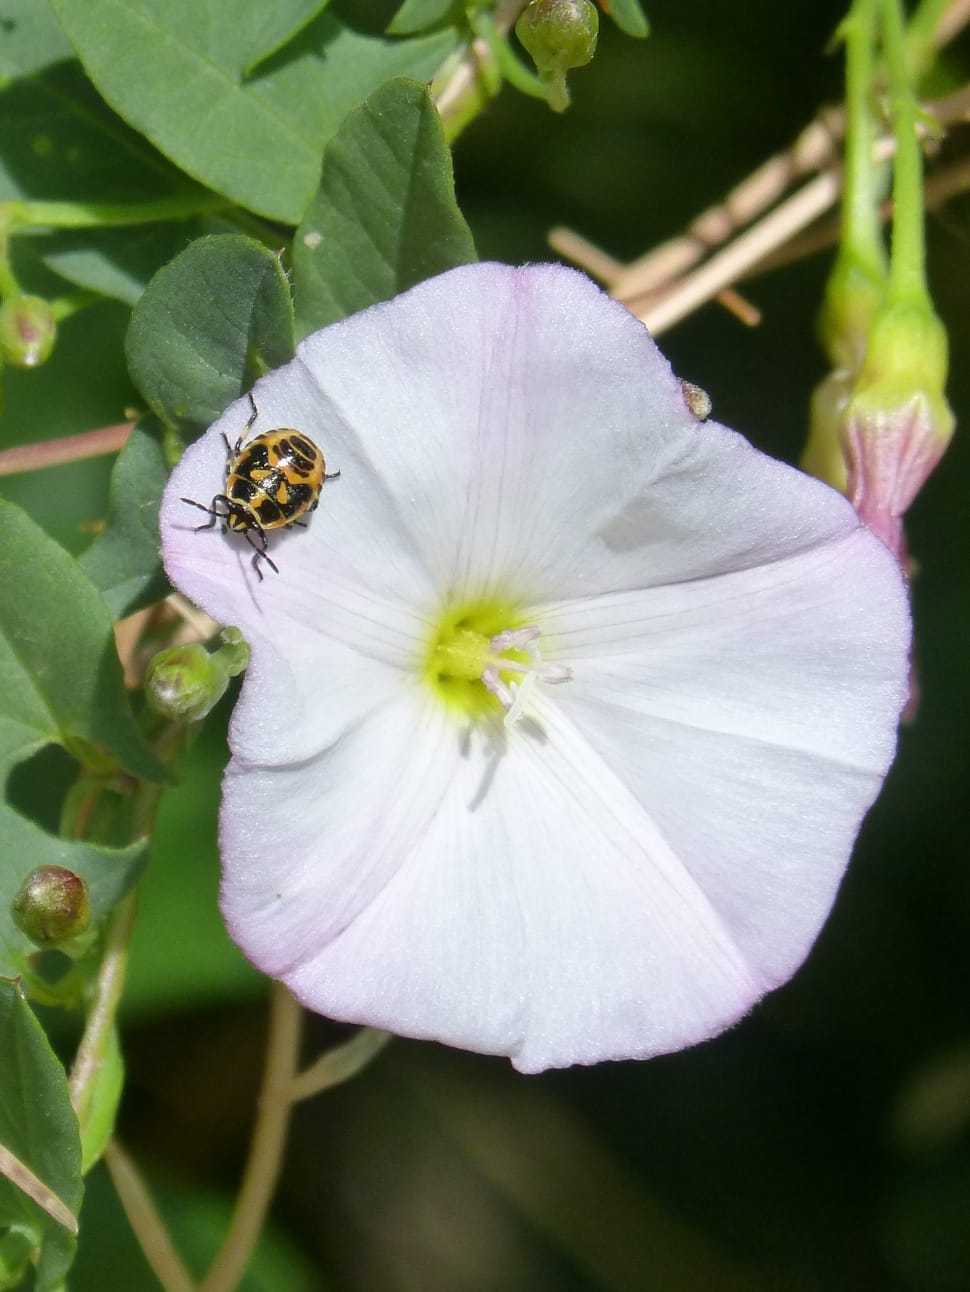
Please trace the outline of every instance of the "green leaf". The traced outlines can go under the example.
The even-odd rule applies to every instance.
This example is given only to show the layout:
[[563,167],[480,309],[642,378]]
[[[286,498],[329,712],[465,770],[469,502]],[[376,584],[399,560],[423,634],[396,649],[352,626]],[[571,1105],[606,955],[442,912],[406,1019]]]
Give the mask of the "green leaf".
[[85,1176],[101,1157],[113,1133],[124,1084],[124,1066],[117,1029],[113,1027],[91,1090],[91,1098],[81,1138],[82,1157],[81,1172]]
[[131,203],[169,196],[187,187],[173,167],[103,103],[75,60],[55,64],[0,90],[0,119],[4,123],[0,145],[0,201],[20,199]]
[[[15,983],[0,982],[0,1144],[9,1156],[6,1171],[0,1175],[0,1232],[9,1227],[22,1236],[27,1234],[38,1253],[34,1281],[35,1292],[55,1292],[71,1264],[76,1243],[69,1224],[79,1211],[83,1192],[80,1174],[80,1147],[77,1123],[70,1101],[66,1076],[33,1012]],[[21,1188],[9,1176],[16,1173],[18,1163],[26,1168],[33,1180],[25,1179]]]
[[153,278],[133,314],[126,342],[126,352],[132,377],[155,412],[169,425],[207,426],[260,375],[288,361],[293,356],[293,316],[288,281],[277,256],[253,240],[241,236],[221,235],[197,240]]
[[266,217],[298,224],[317,184],[322,150],[346,113],[389,77],[403,74],[427,81],[458,44],[458,34],[452,29],[403,42],[359,34],[328,12],[319,15],[252,77],[246,76],[267,21],[265,4],[226,4],[224,0],[53,0],[53,8],[94,84],[117,112],[193,178]]
[[121,667],[115,649],[111,618],[104,601],[74,560],[14,504],[0,500],[0,532],[4,535],[0,561],[0,767],[8,766],[52,741],[76,751],[92,747],[106,748],[129,773],[151,780],[162,780],[164,772],[137,732],[124,688]]
[[300,336],[397,293],[430,276],[476,259],[472,237],[455,201],[451,159],[436,110],[425,87],[400,78],[381,87],[349,117],[326,149],[321,187],[297,233],[293,255]]
[[116,462],[111,477],[108,524],[80,559],[79,564],[103,596],[114,618],[118,619],[165,595],[167,585],[161,570],[158,519],[159,503],[168,473],[160,438],[145,423],[136,426]]
[[251,75],[256,67],[281,50],[327,7],[329,0],[274,0],[273,4],[261,8],[262,23],[255,33],[250,54],[244,64],[246,75]]
[[405,0],[397,11],[387,29],[389,34],[401,36],[408,35],[425,30],[442,21],[455,7],[455,0]]
[[636,38],[645,38],[649,33],[649,23],[638,0],[604,0],[602,8],[614,22],[626,35]]
[[0,28],[0,84],[32,73],[55,62],[72,58],[73,50],[58,25],[45,0],[5,0]]
[[42,237],[36,235],[30,239],[30,249],[46,267],[73,285],[122,301],[131,306],[138,302],[152,276],[195,239],[207,232],[208,221],[201,218],[128,227],[58,231]]

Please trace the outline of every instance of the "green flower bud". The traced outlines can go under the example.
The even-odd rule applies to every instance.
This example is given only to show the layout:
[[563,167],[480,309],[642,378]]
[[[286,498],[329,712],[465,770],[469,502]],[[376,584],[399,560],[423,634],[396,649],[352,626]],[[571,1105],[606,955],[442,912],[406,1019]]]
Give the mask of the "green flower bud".
[[597,42],[599,20],[596,6],[588,0],[532,0],[517,21],[515,30],[518,39],[531,56],[539,72],[561,74],[571,69],[588,64],[594,56]]
[[91,920],[91,910],[87,885],[84,879],[67,869],[59,866],[40,866],[30,873],[11,905],[12,917],[18,928],[39,947],[48,948],[58,947],[76,938],[87,931]]
[[23,295],[8,299],[0,307],[0,354],[8,362],[18,367],[31,368],[43,364],[50,355],[56,336],[56,322],[50,304],[43,299],[35,296]]
[[230,679],[243,671],[248,664],[249,650],[238,629],[228,628],[220,635],[224,646],[210,654],[202,644],[196,643],[165,649],[155,655],[148,667],[145,684],[148,702],[155,711],[167,718],[194,723],[206,717],[226,691]]

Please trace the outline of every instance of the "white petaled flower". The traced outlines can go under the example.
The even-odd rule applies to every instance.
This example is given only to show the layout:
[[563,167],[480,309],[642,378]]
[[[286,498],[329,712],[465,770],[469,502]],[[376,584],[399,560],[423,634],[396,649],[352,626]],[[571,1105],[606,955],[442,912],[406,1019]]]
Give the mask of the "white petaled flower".
[[668,1052],[717,1034],[798,968],[828,915],[861,820],[890,764],[907,681],[908,611],[896,564],[837,492],[758,452],[738,434],[689,413],[678,381],[642,325],[578,273],[563,268],[478,265],[454,270],[305,339],[294,361],[256,383],[254,434],[289,426],[310,435],[335,471],[308,526],[267,533],[278,572],[255,578],[251,549],[238,533],[194,532],[200,518],[181,498],[208,501],[225,488],[225,434],[233,444],[250,416],[250,400],[237,401],[183,457],[162,503],[165,565],[174,584],[218,621],[242,627],[252,658],[232,724],[221,814],[222,907],[231,934],[251,960],[320,1014],[510,1058],[521,1071]]

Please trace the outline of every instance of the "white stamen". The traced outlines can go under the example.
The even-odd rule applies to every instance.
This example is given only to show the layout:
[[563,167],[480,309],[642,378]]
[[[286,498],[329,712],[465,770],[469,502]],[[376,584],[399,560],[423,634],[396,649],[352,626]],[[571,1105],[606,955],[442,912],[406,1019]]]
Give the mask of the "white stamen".
[[[521,719],[538,682],[558,684],[572,679],[572,670],[566,665],[544,663],[537,645],[541,629],[531,625],[517,630],[505,630],[491,638],[490,645],[495,654],[493,662],[483,671],[481,680],[491,694],[495,696],[507,711],[503,721],[509,727]],[[520,650],[529,657],[529,664],[505,658],[504,653],[510,650]],[[499,671],[507,673],[511,672],[523,675],[520,683],[504,683]]]
[[496,667],[490,666],[483,671],[481,679],[487,690],[497,698],[504,708],[510,710],[514,702],[514,695],[506,683],[502,680]]

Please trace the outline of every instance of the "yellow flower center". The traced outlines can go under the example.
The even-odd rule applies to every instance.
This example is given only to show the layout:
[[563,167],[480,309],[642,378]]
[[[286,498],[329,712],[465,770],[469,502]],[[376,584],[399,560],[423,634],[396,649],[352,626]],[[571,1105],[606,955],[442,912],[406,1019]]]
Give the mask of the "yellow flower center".
[[517,721],[536,681],[555,683],[568,680],[572,672],[563,666],[543,664],[537,646],[539,628],[523,623],[523,617],[500,603],[483,602],[455,610],[444,615],[428,652],[425,674],[430,687],[448,707],[465,719],[491,718],[505,709],[507,722]]

